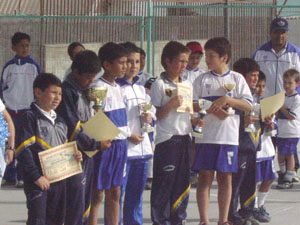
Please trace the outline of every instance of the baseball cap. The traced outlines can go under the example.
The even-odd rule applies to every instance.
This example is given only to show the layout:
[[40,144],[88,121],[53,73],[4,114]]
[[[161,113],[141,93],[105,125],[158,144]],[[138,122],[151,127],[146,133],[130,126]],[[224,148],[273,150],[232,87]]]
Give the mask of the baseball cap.
[[288,31],[288,21],[286,19],[282,18],[278,17],[280,18],[277,18],[273,19],[270,26],[270,30],[272,31],[277,30],[281,30]]
[[186,44],[186,48],[187,46],[191,51],[191,53],[199,53],[203,54],[203,49],[200,43],[195,41],[191,41],[193,42],[189,42]]

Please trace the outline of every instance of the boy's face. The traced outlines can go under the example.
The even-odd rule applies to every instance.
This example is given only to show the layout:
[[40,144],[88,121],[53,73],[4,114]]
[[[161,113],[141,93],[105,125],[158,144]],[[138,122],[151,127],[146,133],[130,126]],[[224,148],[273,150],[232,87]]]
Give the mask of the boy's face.
[[227,54],[223,56],[221,56],[216,52],[213,50],[208,49],[208,50],[205,51],[205,59],[208,69],[213,70],[213,71],[218,70],[221,66],[225,65],[228,57]]
[[259,96],[264,96],[266,87],[266,83],[265,80],[260,80],[262,81],[258,81],[256,88],[256,94]]
[[62,92],[61,87],[54,85],[50,85],[48,88],[43,91],[41,89],[37,88],[34,89],[35,98],[38,105],[40,107],[47,112],[50,112],[51,110],[55,110],[59,105],[61,101],[62,96]]
[[20,42],[15,45],[12,45],[12,49],[16,54],[17,55],[22,58],[24,58],[28,56],[30,51],[30,44],[29,40],[25,39],[22,39]]
[[127,68],[126,73],[125,75],[127,79],[129,79],[136,76],[139,73],[140,69],[140,53],[132,53],[127,56]]
[[172,76],[178,77],[182,74],[186,67],[188,63],[189,54],[185,53],[180,53],[178,56],[173,59],[172,60],[167,58],[165,61],[167,69],[167,73]]
[[294,93],[298,85],[297,84],[297,83],[294,78],[290,77],[286,78],[284,78],[283,87],[284,85],[285,92],[289,95]]
[[124,77],[127,67],[127,57],[125,56],[114,60],[111,62],[109,62],[105,61],[103,65],[104,68],[106,73],[110,76],[111,76],[115,79]]
[[86,89],[89,88],[89,87],[94,80],[97,74],[98,73],[93,73],[89,74],[87,73],[79,74],[75,69],[75,72],[73,73],[74,79],[75,77],[76,82],[82,89]]
[[72,56],[70,57],[72,61],[73,61],[73,60],[78,53],[81,53],[79,52],[86,50],[81,46],[79,45],[75,47],[72,52]]
[[193,69],[197,68],[203,55],[203,54],[197,52],[195,53],[190,54],[188,62],[188,67],[192,69]]
[[259,77],[259,71],[255,71],[247,73],[245,78],[247,83],[250,88],[250,89],[254,89],[256,88]]

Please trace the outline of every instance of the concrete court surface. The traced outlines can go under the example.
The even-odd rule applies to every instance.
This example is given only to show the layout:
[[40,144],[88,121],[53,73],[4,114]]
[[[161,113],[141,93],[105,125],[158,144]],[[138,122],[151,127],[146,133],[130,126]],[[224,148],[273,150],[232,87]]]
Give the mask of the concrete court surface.
[[[282,190],[272,189],[266,204],[266,208],[272,217],[272,221],[267,224],[274,225],[300,225],[300,184],[298,183],[294,185],[293,189],[287,190]],[[0,225],[24,225],[26,222],[26,214],[27,212],[24,193],[22,189],[8,188],[2,188],[0,191]],[[195,194],[197,189],[191,189],[190,199],[188,207],[188,213],[187,224],[192,225],[196,225],[199,223],[199,219]],[[218,213],[217,204],[217,189],[215,181],[211,193],[211,203],[209,212],[211,221],[210,225],[217,224],[217,217]],[[144,224],[146,225],[151,224],[150,215],[150,191],[144,191]],[[103,209],[101,209],[101,217],[99,220],[98,224],[103,224]]]

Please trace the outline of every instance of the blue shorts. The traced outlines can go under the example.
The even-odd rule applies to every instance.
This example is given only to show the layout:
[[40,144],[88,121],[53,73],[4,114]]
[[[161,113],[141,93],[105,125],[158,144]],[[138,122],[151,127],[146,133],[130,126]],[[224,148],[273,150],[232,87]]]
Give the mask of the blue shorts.
[[195,146],[196,151],[195,158],[193,163],[192,170],[198,172],[201,170],[211,170],[221,172],[237,172],[238,166],[238,146],[232,145],[209,144],[196,144],[196,148]]
[[293,154],[297,153],[297,145],[299,138],[277,138],[277,146],[279,154],[283,156],[290,155],[295,155]]
[[127,159],[127,140],[113,140],[111,147],[105,150],[100,152],[94,156],[94,184],[98,190],[107,190],[118,186],[122,186],[123,182],[124,167]]
[[256,163],[256,182],[259,182],[271,180],[275,180],[277,177],[277,175],[274,164],[274,158],[270,159],[262,161]]

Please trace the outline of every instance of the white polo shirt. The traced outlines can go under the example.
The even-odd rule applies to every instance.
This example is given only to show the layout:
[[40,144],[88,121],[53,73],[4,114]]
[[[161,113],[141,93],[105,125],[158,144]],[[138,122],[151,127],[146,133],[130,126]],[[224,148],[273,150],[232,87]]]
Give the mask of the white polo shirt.
[[[190,120],[191,118],[189,113],[179,113],[175,107],[162,119],[157,120],[156,127],[156,134],[154,142],[157,144],[168,140],[174,135],[186,135],[190,134],[192,128]],[[160,78],[159,78],[152,84],[151,91],[151,101],[155,107],[161,107],[171,100],[170,99],[176,95],[176,90],[177,88],[176,83],[174,83],[165,76],[163,73]],[[192,88],[191,82],[187,81],[181,81],[188,85]]]
[[[194,93],[193,91],[194,100],[197,101],[202,98],[208,100],[213,101],[221,97],[226,95],[226,91],[223,87],[225,83],[235,83],[236,85],[234,90],[230,92],[231,97],[238,99],[243,99],[251,105],[252,99],[251,92],[243,76],[236,72],[232,71],[228,71],[222,75],[219,75],[211,71],[205,73],[200,75],[194,82],[193,87]],[[207,114],[204,118],[205,124],[203,128],[203,139],[196,138],[196,143],[224,144],[233,145],[238,145],[239,135],[239,128],[240,118],[238,114],[236,114],[229,116],[225,119],[221,120],[213,114]]]
[[189,80],[193,85],[193,83],[197,77],[203,73],[204,73],[206,72],[202,69],[198,67],[196,68],[191,70],[187,69],[185,69],[181,76],[182,80]]
[[295,117],[295,119],[293,120],[289,120],[285,118],[283,114],[279,112],[278,123],[278,137],[283,138],[300,138],[300,97],[298,93],[296,93],[289,96],[287,94],[285,97],[284,107],[288,110],[291,115]]

